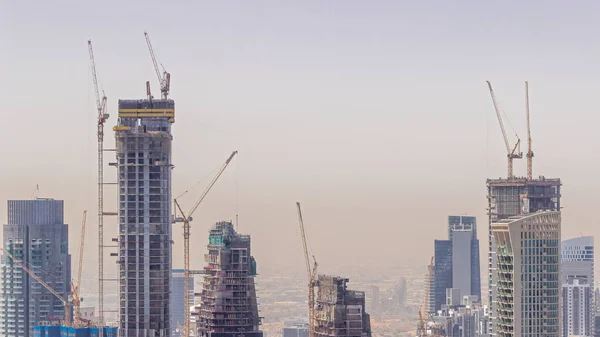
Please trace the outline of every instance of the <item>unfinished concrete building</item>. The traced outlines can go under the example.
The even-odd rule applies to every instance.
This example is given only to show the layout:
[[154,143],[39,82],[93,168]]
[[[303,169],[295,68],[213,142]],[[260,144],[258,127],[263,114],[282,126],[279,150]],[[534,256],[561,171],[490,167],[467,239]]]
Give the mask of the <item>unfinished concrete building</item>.
[[123,337],[170,337],[170,285],[172,257],[171,252],[171,124],[174,120],[174,100],[146,100],[119,100],[119,114],[118,125],[113,128],[116,134],[116,154],[117,158],[119,195],[119,245],[120,325],[119,334]]
[[329,336],[332,337],[342,336],[349,337],[371,337],[370,315],[366,313],[365,306],[365,293],[361,291],[355,291],[347,289],[348,278],[344,278],[324,275],[319,275],[318,280],[318,291],[316,300],[315,317],[315,335],[319,337]]
[[195,294],[200,296],[200,304],[196,306],[194,314],[196,317],[198,336],[207,337],[262,337],[263,333],[259,328],[260,323],[254,278],[256,274],[256,262],[251,253],[251,239],[249,235],[241,235],[236,232],[231,222],[219,222],[214,225],[209,234],[208,253],[204,256],[207,265],[204,269],[204,279],[201,293]]
[[[489,281],[488,285],[489,299],[489,307],[493,322],[497,315],[496,312],[496,283],[497,278],[496,267],[496,241],[495,243],[491,224],[510,217],[535,213],[539,211],[560,211],[561,207],[560,201],[561,197],[561,181],[557,178],[546,178],[541,176],[534,179],[528,179],[524,177],[519,177],[491,179],[487,179],[488,217],[489,229],[488,238],[489,250],[488,254],[489,266]],[[490,325],[490,334],[495,335],[494,326]]]

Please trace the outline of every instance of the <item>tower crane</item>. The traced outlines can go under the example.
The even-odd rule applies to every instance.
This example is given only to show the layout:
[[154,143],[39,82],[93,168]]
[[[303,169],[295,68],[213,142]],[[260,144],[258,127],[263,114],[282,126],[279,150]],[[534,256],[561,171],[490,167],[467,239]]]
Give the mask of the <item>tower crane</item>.
[[78,327],[81,321],[81,315],[80,306],[81,302],[80,293],[81,282],[83,262],[85,235],[86,220],[87,214],[87,209],[83,213],[83,218],[82,223],[80,240],[79,257],[79,262],[77,274],[76,284],[71,283],[71,295],[73,300],[74,312],[75,319],[74,320],[74,326]]
[[170,73],[167,72],[161,64],[162,71],[163,71],[162,75],[153,49],[150,40],[148,33],[144,31],[144,34],[153,64],[159,81],[162,99],[167,99],[170,89]]
[[[200,204],[204,199],[237,153],[237,151],[233,151],[221,168],[197,201],[195,203],[189,212],[185,214],[176,198],[174,199],[174,203],[181,214],[181,217],[175,217],[174,222],[179,222],[183,223],[184,249],[184,298],[185,304],[184,309],[185,321],[184,328],[187,334],[183,337],[189,337],[190,329],[190,309],[189,305],[190,299],[189,288],[190,274],[189,251],[190,223],[193,219],[192,216]],[[176,209],[174,213],[178,213]]]
[[[99,322],[101,326],[104,322],[103,292],[104,278],[103,268],[104,264],[103,260],[104,256],[103,250],[104,246],[103,231],[103,221],[105,215],[117,215],[113,212],[104,212],[103,203],[103,186],[104,188],[103,172],[104,162],[103,157],[104,149],[103,145],[104,135],[104,125],[110,115],[106,112],[107,98],[103,90],[101,98],[100,95],[92,44],[91,40],[88,40],[88,50],[91,63],[97,110],[97,146],[98,150],[97,155],[97,165],[98,201],[98,291],[98,306]],[[99,329],[99,337],[102,337],[103,329]]]
[[417,336],[421,337],[430,336],[427,332],[426,322],[425,322],[429,304],[429,299],[431,287],[431,283],[433,275],[434,257],[431,257],[430,263],[428,267],[428,273],[426,278],[425,293],[424,300],[418,314],[419,316],[418,327],[417,332]]
[[64,317],[66,326],[71,326],[72,301],[71,297],[67,300],[63,297],[50,286],[40,278],[33,272],[26,267],[21,261],[16,259],[14,256],[4,249],[0,247],[0,250],[10,258],[26,272],[34,279],[44,287],[62,302],[64,306]]
[[309,317],[309,337],[315,337],[315,330],[316,322],[314,310],[315,306],[315,287],[317,284],[317,269],[318,265],[313,254],[313,267],[311,268],[310,260],[308,252],[306,235],[303,220],[300,203],[296,202],[298,213],[299,222],[303,247],[308,278],[308,295]]
[[532,181],[532,163],[534,155],[532,148],[532,141],[530,127],[530,111],[529,96],[528,83],[526,80],[525,85],[526,106],[527,130],[528,143],[527,162],[527,179]]
[[499,104],[498,104],[493,90],[490,81],[485,81],[487,82],[495,110],[500,126],[507,152],[508,166],[508,177],[509,179],[514,177],[513,172],[513,159],[520,159],[524,156],[520,150],[520,140],[518,136],[516,144],[511,149],[507,135],[504,126],[501,115]]

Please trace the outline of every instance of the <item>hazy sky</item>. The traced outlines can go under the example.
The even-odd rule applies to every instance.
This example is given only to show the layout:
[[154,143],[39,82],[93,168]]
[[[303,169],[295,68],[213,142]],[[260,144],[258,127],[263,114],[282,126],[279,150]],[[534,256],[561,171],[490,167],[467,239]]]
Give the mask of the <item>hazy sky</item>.
[[[433,238],[445,239],[447,214],[469,214],[478,216],[483,263],[487,252],[486,178],[506,175],[505,151],[485,81],[491,80],[511,124],[525,142],[524,81],[530,82],[535,161],[534,174],[563,178],[563,238],[596,234],[600,182],[591,175],[600,172],[597,102],[600,50],[598,43],[600,1],[509,1],[505,2],[469,1],[174,1],[0,1],[0,92],[4,130],[0,134],[2,161],[0,168],[0,223],[6,223],[6,200],[30,198],[35,184],[40,184],[40,196],[65,199],[67,221],[71,226],[71,252],[76,253],[82,209],[90,210],[86,274],[96,273],[96,174],[95,106],[86,40],[92,38],[100,81],[108,97],[111,116],[106,129],[108,149],[113,146],[117,99],[145,97],[145,81],[149,79],[157,96],[159,88],[142,32],[148,30],[158,57],[172,76],[172,98],[176,100],[173,151],[175,196],[201,180],[183,201],[187,210],[232,150],[240,153],[193,218],[193,268],[201,268],[208,229],[215,221],[240,218],[240,231],[252,235],[254,253],[260,265],[304,267],[294,202],[302,201],[310,244],[324,272],[346,260],[374,265],[425,265],[433,252]],[[182,267],[181,228],[174,228],[174,267]],[[117,232],[115,220],[106,225],[107,244]],[[115,190],[108,189],[106,209],[113,210]],[[525,160],[516,162],[516,174],[525,175]],[[114,178],[114,168],[106,168],[106,181]],[[106,272],[116,272],[116,265],[109,261]],[[507,122],[511,143],[516,138]]]

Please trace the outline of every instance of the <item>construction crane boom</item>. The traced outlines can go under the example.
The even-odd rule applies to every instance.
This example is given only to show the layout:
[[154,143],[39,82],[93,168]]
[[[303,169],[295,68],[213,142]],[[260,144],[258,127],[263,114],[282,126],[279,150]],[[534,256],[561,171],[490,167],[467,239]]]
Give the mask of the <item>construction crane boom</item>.
[[189,246],[190,230],[190,223],[192,220],[192,216],[210,191],[219,178],[228,166],[231,161],[238,152],[234,150],[219,170],[216,175],[188,213],[184,213],[176,197],[174,203],[176,207],[175,214],[178,209],[181,214],[181,218],[175,217],[175,222],[183,222],[184,250],[184,296],[185,306],[184,310],[185,320],[184,328],[186,332],[185,337],[189,337],[191,325],[190,318],[190,310],[189,306],[190,300],[189,288],[190,276]]
[[81,315],[80,306],[81,302],[80,293],[82,272],[84,251],[85,235],[86,222],[87,214],[87,210],[84,210],[82,223],[80,240],[79,257],[79,262],[77,274],[76,284],[72,284],[71,287],[72,288],[71,295],[73,299],[74,313],[75,318],[74,321],[74,326],[78,327],[81,320]]
[[488,85],[490,93],[501,130],[504,140],[505,146],[507,151],[508,167],[508,178],[513,178],[513,159],[517,158],[518,159],[522,158],[522,152],[520,152],[520,140],[517,135],[517,141],[514,147],[511,149],[504,125],[501,115],[501,111],[494,92],[490,81],[486,81]]
[[306,235],[300,203],[296,202],[301,235],[308,278],[308,295],[309,317],[309,337],[315,337],[315,315],[314,311],[315,305],[315,289],[317,274],[317,269],[318,265],[313,254],[314,267],[311,269],[309,254],[308,249]]
[[65,322],[67,326],[71,326],[71,310],[72,306],[70,301],[66,300],[57,292],[44,281],[40,278],[33,272],[26,267],[21,261],[17,259],[11,254],[1,247],[0,250],[10,258],[26,272],[35,280],[45,288],[62,302],[64,306],[64,316]]
[[527,133],[528,141],[527,164],[527,179],[532,181],[532,177],[533,173],[532,170],[533,160],[534,154],[532,150],[532,142],[530,124],[530,107],[529,96],[528,83],[526,80],[525,85],[526,107],[526,115]]
[[150,54],[157,76],[160,85],[161,91],[161,95],[162,99],[167,99],[170,89],[170,73],[167,72],[161,64],[163,71],[162,76],[160,70],[149,36],[147,32],[144,32],[144,34],[146,41]]
[[[98,316],[101,327],[104,322],[104,298],[103,293],[104,277],[103,270],[104,264],[103,260],[104,256],[103,222],[104,218],[103,195],[104,183],[103,178],[104,158],[103,160],[104,148],[103,144],[104,136],[104,125],[110,115],[106,112],[107,102],[107,98],[103,90],[101,99],[100,96],[95,62],[91,40],[88,40],[88,48],[91,64],[93,77],[93,81],[96,99],[97,115],[97,178],[97,182],[98,218]],[[99,337],[103,337],[103,329],[99,329]]]

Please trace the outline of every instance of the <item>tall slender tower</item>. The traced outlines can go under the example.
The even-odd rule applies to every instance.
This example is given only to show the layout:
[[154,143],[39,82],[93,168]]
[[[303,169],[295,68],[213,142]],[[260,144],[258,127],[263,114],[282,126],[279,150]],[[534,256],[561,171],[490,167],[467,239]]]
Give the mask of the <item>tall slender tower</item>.
[[172,140],[171,125],[174,121],[174,101],[169,99],[159,100],[146,99],[142,100],[119,100],[119,114],[118,123],[115,127],[119,193],[119,235],[120,333],[121,337],[169,337],[171,333],[170,320],[170,287],[172,256],[171,251],[171,144]]
[[[3,231],[4,249],[27,265],[29,269],[66,299],[70,291],[71,271],[71,257],[68,253],[68,225],[63,222],[63,200],[41,199],[30,200],[8,200],[8,223],[4,225]],[[1,271],[2,281],[0,305],[0,336],[11,337],[24,337],[33,336],[33,327],[41,321],[53,316],[62,318],[64,314],[63,303],[40,284],[29,276],[26,272],[9,258],[3,255]]]
[[560,298],[561,300],[560,261],[561,214],[557,211],[536,212],[538,213],[512,217],[495,222],[491,225],[496,247],[497,273],[495,334],[502,337],[533,337],[537,336],[560,337],[561,321]]

